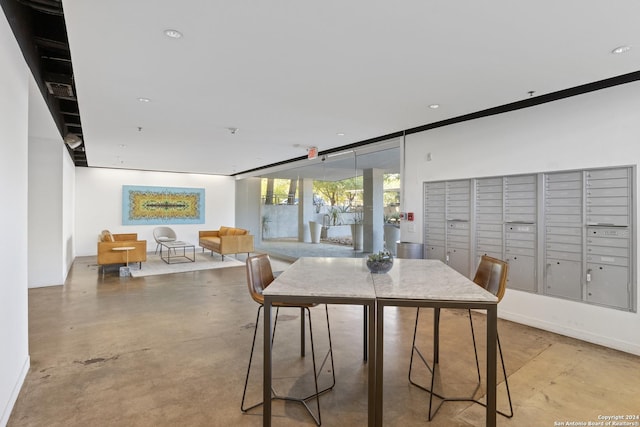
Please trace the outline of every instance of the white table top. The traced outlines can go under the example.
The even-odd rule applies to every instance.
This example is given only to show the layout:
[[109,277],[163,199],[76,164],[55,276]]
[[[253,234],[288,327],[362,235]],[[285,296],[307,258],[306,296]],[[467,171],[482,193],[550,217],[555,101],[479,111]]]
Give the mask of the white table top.
[[173,241],[160,241],[159,243],[163,246],[169,248],[176,248],[189,247],[196,246],[192,243],[181,241],[175,241],[171,240]]
[[299,259],[286,270],[270,285],[262,293],[269,296],[287,296],[318,297],[408,299],[425,300],[497,302],[497,298],[448,266],[437,260],[411,259],[395,259],[393,268],[386,274],[372,274],[368,271],[364,258],[339,258],[309,257]]
[[362,299],[375,299],[375,292],[371,275],[368,270],[363,259],[353,258],[304,257],[299,259],[277,277],[275,281],[266,288],[262,294],[276,296],[330,297]]
[[394,266],[387,274],[372,274],[377,298],[394,299],[411,299],[449,301],[466,301],[497,302],[497,297],[476,284],[450,267],[438,260],[410,259],[394,259]]

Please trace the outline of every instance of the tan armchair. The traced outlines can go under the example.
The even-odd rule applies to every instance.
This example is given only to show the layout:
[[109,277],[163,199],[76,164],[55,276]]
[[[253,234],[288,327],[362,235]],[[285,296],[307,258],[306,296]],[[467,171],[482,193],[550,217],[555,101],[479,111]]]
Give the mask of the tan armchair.
[[[137,240],[137,233],[113,234],[105,229],[100,235],[97,245],[97,264],[102,270],[103,278],[105,265],[116,264],[123,264],[135,262],[139,263],[141,268],[141,262],[147,261],[147,244],[146,240]],[[117,247],[133,247],[134,249],[124,251],[112,250]]]

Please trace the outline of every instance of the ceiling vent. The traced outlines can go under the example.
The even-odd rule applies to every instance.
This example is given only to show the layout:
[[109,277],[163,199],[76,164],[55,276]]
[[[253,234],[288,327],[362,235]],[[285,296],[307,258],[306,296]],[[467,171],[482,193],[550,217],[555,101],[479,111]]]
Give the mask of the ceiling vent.
[[82,139],[79,135],[72,133],[68,133],[64,138],[64,142],[73,150],[74,150],[79,147],[83,143]]
[[45,82],[45,83],[50,94],[56,97],[63,98],[75,98],[72,85],[63,83],[49,82]]
[[77,101],[77,92],[73,76],[73,70],[63,10],[63,0],[0,0],[1,8],[10,24],[27,63],[35,79],[60,134],[64,138],[66,147],[76,166],[88,167],[85,155],[80,113]]

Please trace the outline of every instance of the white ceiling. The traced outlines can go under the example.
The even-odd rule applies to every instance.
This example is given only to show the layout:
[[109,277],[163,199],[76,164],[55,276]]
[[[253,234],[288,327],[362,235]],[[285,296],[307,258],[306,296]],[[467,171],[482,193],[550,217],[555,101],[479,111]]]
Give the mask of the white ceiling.
[[[416,0],[394,2],[377,0],[327,0],[319,2],[292,0],[257,1],[169,0],[63,0],[87,155],[89,166],[229,175],[305,155],[307,146],[317,146],[321,151],[528,98],[532,89],[536,96],[640,70],[640,2],[636,0],[602,1],[533,1],[493,0],[489,2]],[[635,47],[625,54],[615,55],[610,51],[621,44]],[[181,39],[170,39],[163,34],[167,28],[182,31]],[[141,97],[150,98],[148,104],[137,100]],[[227,128],[239,128],[234,136]],[[437,102],[438,110],[427,107]]]

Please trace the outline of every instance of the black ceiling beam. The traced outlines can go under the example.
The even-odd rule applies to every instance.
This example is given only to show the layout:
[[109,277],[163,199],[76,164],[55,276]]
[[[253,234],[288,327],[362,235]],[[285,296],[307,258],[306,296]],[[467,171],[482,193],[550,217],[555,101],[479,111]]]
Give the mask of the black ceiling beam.
[[29,7],[15,0],[0,0],[0,3],[22,52],[26,63],[31,71],[43,97],[44,98],[56,125],[62,136],[64,127],[61,118],[52,107],[52,97],[49,93],[46,87],[40,66],[39,54],[37,44],[32,41],[35,39],[34,29],[35,27],[33,13]]
[[[0,0],[1,5],[28,66],[44,99],[59,132],[63,138],[72,133],[82,136],[82,131],[69,45],[61,0]],[[76,166],[87,166],[84,144],[74,150],[66,146]]]
[[[410,134],[417,133],[462,122],[504,113],[534,106],[607,88],[640,80],[640,70],[630,73],[562,90],[539,96],[533,97],[507,104],[440,121],[369,139],[319,152],[319,156],[347,150],[399,137]],[[306,155],[294,158],[236,173],[231,176],[246,174],[307,159]]]
[[405,130],[405,134],[411,134],[467,121],[531,107],[599,90],[640,80],[640,71],[635,71],[630,73],[558,91],[491,108],[441,121],[412,128]]
[[20,3],[44,13],[53,14],[51,15],[61,16],[63,15],[61,7],[61,0],[18,0]]

